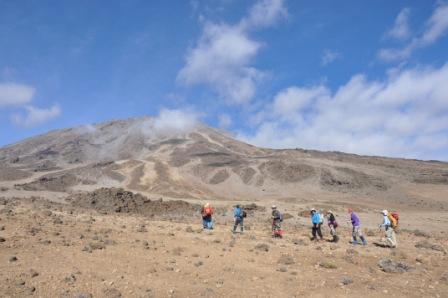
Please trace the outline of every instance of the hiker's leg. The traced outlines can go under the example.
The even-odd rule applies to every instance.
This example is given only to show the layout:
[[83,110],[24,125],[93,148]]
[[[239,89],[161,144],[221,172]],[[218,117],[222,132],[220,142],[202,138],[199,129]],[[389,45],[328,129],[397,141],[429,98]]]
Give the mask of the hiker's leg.
[[242,234],[244,231],[244,221],[242,218],[240,221],[240,228]]
[[396,247],[397,245],[396,235],[395,230],[392,229],[391,236],[391,240],[393,247]]
[[320,238],[322,239],[323,237],[321,229],[321,224],[318,224],[317,228],[317,232]]
[[207,222],[206,218],[203,218],[202,223],[203,221],[203,228],[207,228]]
[[316,237],[317,229],[316,225],[313,224],[312,229],[312,238],[315,239]]
[[236,232],[237,226],[238,223],[236,218],[234,218],[234,221],[233,232]]
[[353,226],[352,230],[352,234],[353,242],[356,243],[357,243],[357,227],[355,226]]

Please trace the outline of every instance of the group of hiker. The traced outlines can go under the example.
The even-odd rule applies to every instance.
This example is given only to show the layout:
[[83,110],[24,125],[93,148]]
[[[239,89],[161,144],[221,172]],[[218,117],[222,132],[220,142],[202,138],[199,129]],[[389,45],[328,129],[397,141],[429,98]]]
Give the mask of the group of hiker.
[[[330,210],[327,211],[324,218],[323,212],[311,207],[310,213],[311,227],[311,240],[320,241],[324,240],[322,232],[322,227],[325,219],[330,230],[331,242],[339,242],[339,237],[337,232],[338,224],[335,214]],[[382,222],[379,226],[380,229],[384,229],[386,238],[385,246],[393,248],[397,247],[396,233],[399,217],[397,212],[389,212],[386,210],[381,210]],[[351,232],[352,240],[349,242],[355,245],[367,245],[366,239],[362,232],[360,219],[353,209],[349,208],[348,213],[350,217],[347,223],[351,224]],[[282,238],[283,234],[282,225],[283,219],[283,215],[274,204],[271,208],[272,236],[276,238]],[[232,232],[236,233],[237,227],[240,226],[240,233],[244,233],[244,220],[247,216],[246,212],[240,204],[234,205],[233,213],[234,223]],[[204,229],[213,229],[214,227],[212,216],[216,210],[207,202],[203,207],[201,211]]]

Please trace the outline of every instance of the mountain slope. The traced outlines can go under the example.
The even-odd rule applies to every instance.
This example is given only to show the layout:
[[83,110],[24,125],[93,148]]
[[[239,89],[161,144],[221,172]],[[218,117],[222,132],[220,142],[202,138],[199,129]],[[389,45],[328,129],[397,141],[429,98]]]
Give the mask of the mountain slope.
[[157,125],[153,119],[144,117],[54,131],[0,149],[0,185],[6,194],[16,191],[35,194],[42,192],[66,193],[105,187],[120,187],[148,194],[180,198],[208,198],[228,199],[283,198],[305,199],[321,198],[329,200],[344,198],[358,198],[362,200],[392,200],[397,203],[405,203],[411,206],[433,208],[447,208],[445,200],[448,193],[448,163],[361,156],[332,152],[324,152],[305,150],[277,150],[258,148],[233,139],[224,133],[203,125],[198,124],[193,127],[175,127]]

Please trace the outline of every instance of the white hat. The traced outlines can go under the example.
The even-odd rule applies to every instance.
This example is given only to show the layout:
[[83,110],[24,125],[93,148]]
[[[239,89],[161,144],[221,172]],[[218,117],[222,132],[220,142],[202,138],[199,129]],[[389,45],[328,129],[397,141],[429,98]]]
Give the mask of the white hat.
[[388,215],[388,211],[386,210],[382,210],[381,213],[386,216]]
[[331,214],[334,213],[330,210],[329,210],[326,212]]
[[273,204],[271,208],[273,209],[275,209],[278,208],[274,205]]
[[311,211],[316,211],[316,209],[315,208],[311,208],[310,212]]

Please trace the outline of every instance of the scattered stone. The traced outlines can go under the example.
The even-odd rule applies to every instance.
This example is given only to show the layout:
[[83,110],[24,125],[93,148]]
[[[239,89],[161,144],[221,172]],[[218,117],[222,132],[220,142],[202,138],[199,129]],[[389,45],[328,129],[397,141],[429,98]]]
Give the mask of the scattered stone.
[[288,265],[294,264],[295,262],[293,258],[294,257],[292,257],[288,255],[282,255],[279,259],[277,263],[279,264]]
[[382,271],[389,273],[402,273],[411,271],[412,269],[410,266],[404,263],[400,262],[396,262],[390,259],[384,258],[386,259],[382,259],[378,262],[378,266],[382,269]]
[[368,231],[367,229],[366,235],[370,237],[372,237],[376,236],[377,232],[376,234],[376,231],[369,229]]
[[9,262],[16,262],[18,260],[16,256],[12,256],[9,258]]
[[89,242],[82,250],[90,253],[95,250],[99,250],[104,249],[106,248],[105,244],[100,242]]
[[283,266],[279,268],[278,271],[283,272],[287,272],[288,270],[286,266]]
[[229,247],[234,247],[236,242],[235,238],[234,240],[233,238],[229,243]]
[[45,210],[41,213],[45,216],[50,217],[52,215],[52,211],[48,210]]
[[179,256],[181,256],[184,251],[184,248],[182,247],[177,247],[172,250],[172,254]]
[[5,238],[1,237],[0,238],[0,242],[5,242],[7,240]]
[[194,231],[192,227],[191,226],[187,226],[186,231],[188,233],[194,233]]
[[31,278],[37,277],[39,274],[38,272],[33,269],[30,269],[29,273],[30,273]]
[[415,244],[416,249],[417,248],[421,248],[433,250],[437,251],[442,252],[445,254],[447,254],[447,253],[444,247],[440,245],[431,243],[426,240],[422,240]]
[[359,252],[352,248],[348,248],[347,250],[346,248],[346,253],[350,255],[359,255]]
[[307,246],[308,244],[302,239],[297,239],[293,240],[293,242],[295,245],[302,246]]
[[269,245],[264,243],[260,243],[256,245],[255,248],[256,250],[268,252],[269,250]]
[[68,283],[69,284],[74,284],[76,281],[76,276],[74,274],[70,274],[70,275],[64,278],[64,282]]
[[5,226],[0,226],[0,231],[4,231],[5,230]]
[[51,242],[50,240],[41,240],[40,243],[44,245],[48,245],[52,243]]
[[221,241],[220,239],[216,239],[214,240],[213,241],[213,242],[218,244],[222,242]]
[[333,263],[326,261],[322,262],[321,263],[320,261],[319,266],[326,269],[337,269],[337,265]]
[[341,284],[346,285],[352,284],[353,282],[353,280],[349,277],[343,277],[341,280]]
[[443,283],[448,285],[448,272],[446,272],[442,274],[440,278],[440,281]]
[[28,293],[33,294],[36,290],[37,289],[33,286],[32,286],[28,288],[27,291]]
[[17,287],[18,286],[22,286],[25,285],[25,281],[21,279],[17,279],[15,283]]
[[148,232],[148,230],[147,230],[145,225],[144,224],[140,224],[137,228],[136,231],[139,232],[143,233],[144,232]]
[[103,290],[104,297],[111,298],[118,298],[122,297],[122,296],[121,292],[114,288],[108,288]]
[[197,268],[198,267],[203,265],[203,262],[201,261],[197,261],[199,262],[195,262],[194,264]]
[[88,293],[76,293],[74,296],[74,298],[93,298],[92,294]]
[[63,224],[63,222],[61,218],[60,217],[56,217],[53,221],[53,224]]
[[424,231],[417,229],[413,231],[413,234],[418,237],[421,237],[430,238],[430,234]]

